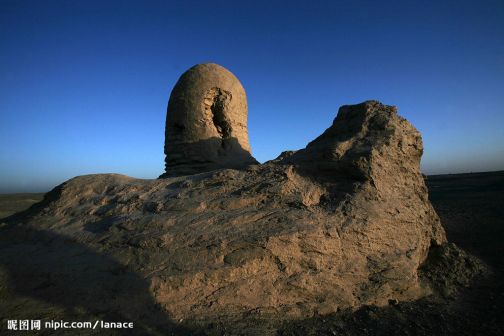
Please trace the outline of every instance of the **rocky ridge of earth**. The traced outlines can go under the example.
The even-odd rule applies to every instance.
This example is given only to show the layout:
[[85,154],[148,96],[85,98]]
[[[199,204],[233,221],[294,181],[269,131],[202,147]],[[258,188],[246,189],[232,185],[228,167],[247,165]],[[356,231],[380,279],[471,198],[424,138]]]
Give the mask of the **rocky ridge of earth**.
[[[0,274],[3,287],[23,296],[38,290],[37,298],[70,307],[77,301],[81,310],[91,314],[106,314],[145,323],[145,333],[182,327],[204,329],[219,322],[235,332],[272,334],[276,327],[269,323],[253,323],[249,321],[279,321],[303,319],[367,305],[383,306],[393,302],[416,300],[440,289],[419,276],[419,270],[428,268],[430,251],[438,251],[447,245],[444,230],[428,199],[426,187],[419,168],[423,148],[420,133],[393,108],[372,100],[361,104],[341,107],[331,127],[301,151],[284,153],[277,159],[262,165],[251,165],[242,170],[222,169],[203,173],[155,180],[142,180],[114,174],[89,175],[73,178],[51,191],[44,200],[27,211],[7,220],[0,235],[1,267],[10,271]],[[21,259],[28,246],[34,259]],[[23,271],[17,271],[15,263],[26,262]],[[57,261],[63,257],[64,263],[48,264],[47,260]],[[61,288],[72,292],[72,302]],[[168,317],[160,320],[153,312]],[[19,301],[13,300],[13,305],[22,306]],[[99,295],[88,296],[89,290]]]

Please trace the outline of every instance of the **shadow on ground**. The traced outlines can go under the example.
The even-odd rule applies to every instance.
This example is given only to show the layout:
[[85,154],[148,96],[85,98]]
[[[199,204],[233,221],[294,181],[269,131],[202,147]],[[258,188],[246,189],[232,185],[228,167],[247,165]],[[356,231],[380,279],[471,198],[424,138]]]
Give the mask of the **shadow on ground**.
[[[52,320],[79,321],[89,321],[102,320],[110,322],[134,322],[134,329],[100,330],[66,330],[67,334],[156,335],[178,335],[197,334],[196,330],[189,330],[174,323],[160,307],[156,305],[149,291],[149,284],[142,278],[107,256],[94,251],[63,236],[48,232],[11,224],[0,229],[0,285],[0,315],[3,319],[1,329],[6,330],[7,319],[42,319],[42,323]],[[45,334],[66,334],[63,330],[57,331],[45,330]]]

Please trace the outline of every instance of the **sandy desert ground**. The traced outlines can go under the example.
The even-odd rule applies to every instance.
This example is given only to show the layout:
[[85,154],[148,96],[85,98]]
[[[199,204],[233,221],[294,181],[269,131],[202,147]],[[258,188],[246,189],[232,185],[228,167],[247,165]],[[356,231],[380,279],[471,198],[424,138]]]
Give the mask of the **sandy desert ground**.
[[15,213],[26,209],[32,205],[42,200],[44,193],[21,193],[17,194],[0,194],[0,219],[7,217]]

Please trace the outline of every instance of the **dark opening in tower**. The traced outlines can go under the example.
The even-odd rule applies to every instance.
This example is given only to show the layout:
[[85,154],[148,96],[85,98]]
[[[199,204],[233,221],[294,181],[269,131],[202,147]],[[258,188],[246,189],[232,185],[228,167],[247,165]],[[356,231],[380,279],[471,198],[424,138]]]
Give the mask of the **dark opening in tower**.
[[226,110],[232,98],[231,93],[227,91],[223,90],[219,88],[213,88],[208,90],[205,96],[204,102],[205,104],[205,109],[212,117],[212,121],[218,133],[222,139],[230,138],[231,134],[231,126],[228,120]]

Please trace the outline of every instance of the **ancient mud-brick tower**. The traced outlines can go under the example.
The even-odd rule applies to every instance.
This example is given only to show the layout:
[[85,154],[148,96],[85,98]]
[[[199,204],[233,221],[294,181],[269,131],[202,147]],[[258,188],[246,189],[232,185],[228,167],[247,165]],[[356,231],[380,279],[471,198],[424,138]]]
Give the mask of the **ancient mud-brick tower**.
[[247,101],[245,91],[238,79],[228,70],[217,64],[208,63],[194,66],[184,73],[179,79],[170,95],[167,111],[164,152],[165,156],[165,172],[161,177],[195,174],[222,168],[240,168],[257,162],[251,155],[248,139],[247,122]]

